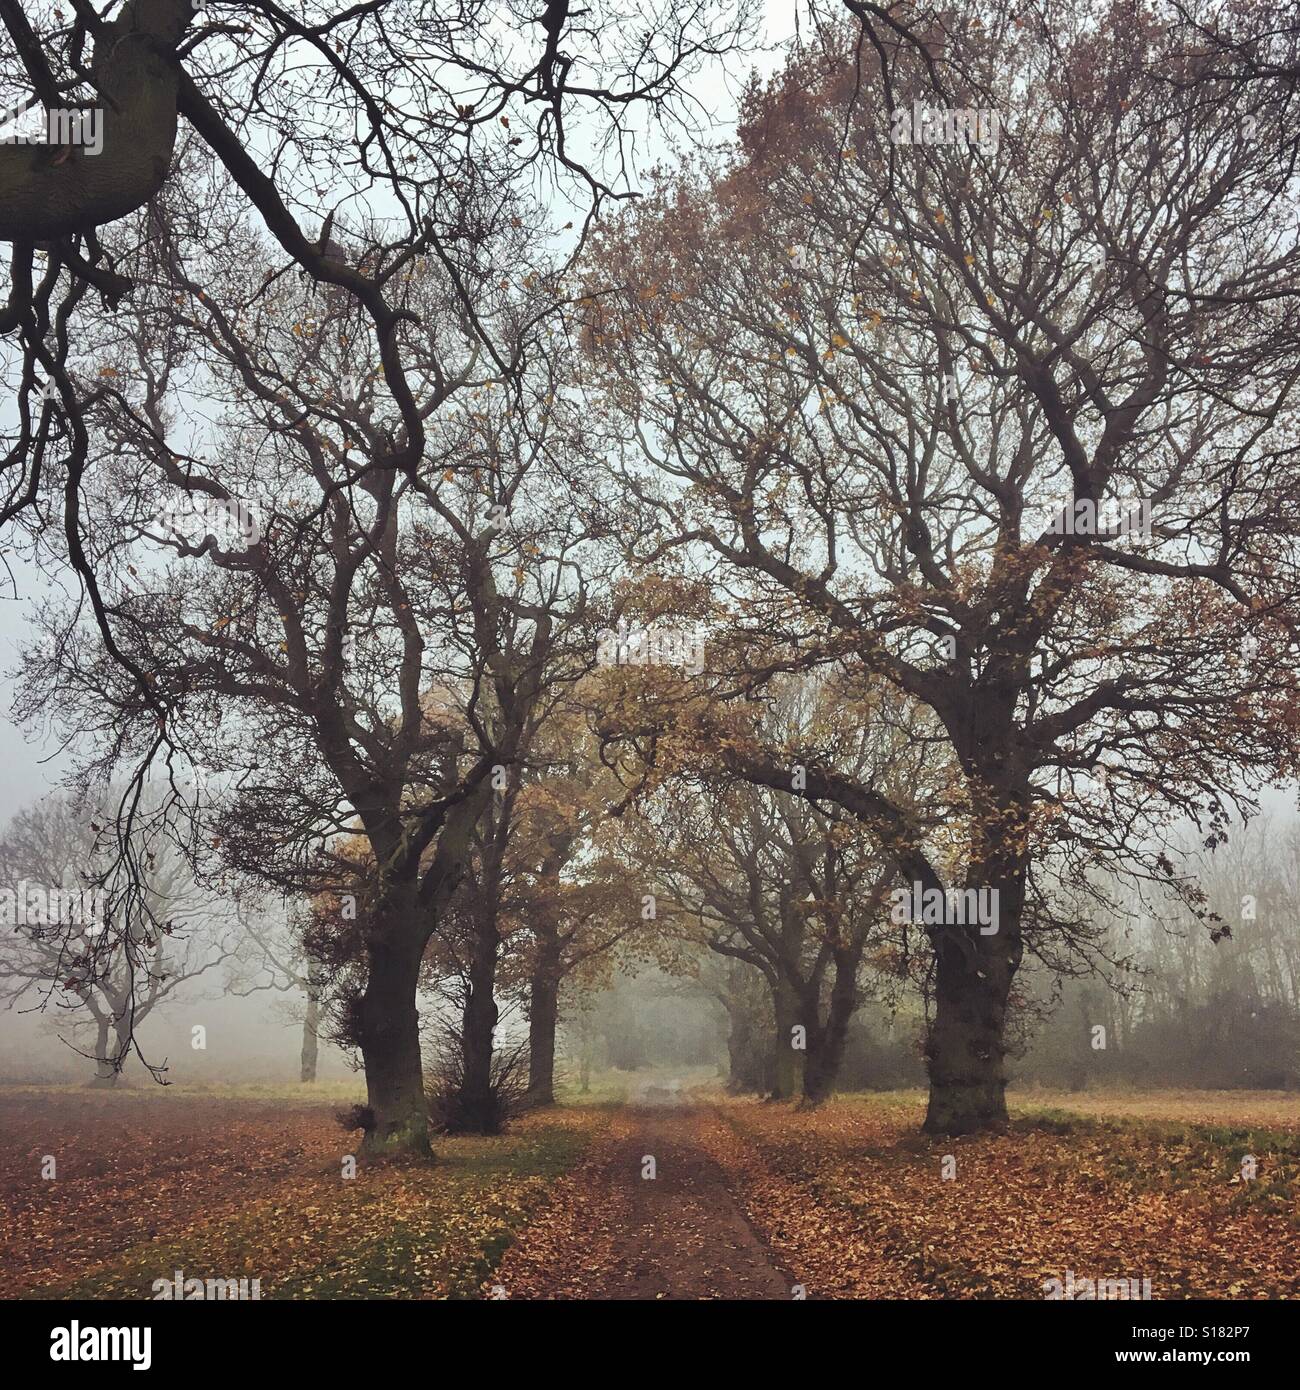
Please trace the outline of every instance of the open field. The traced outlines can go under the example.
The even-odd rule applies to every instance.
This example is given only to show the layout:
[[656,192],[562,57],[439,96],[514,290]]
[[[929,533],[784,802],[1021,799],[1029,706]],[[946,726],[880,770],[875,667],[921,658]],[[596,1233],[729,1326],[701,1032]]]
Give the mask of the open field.
[[[1021,1111],[1007,1134],[932,1140],[918,1134],[923,1104],[893,1097],[850,1097],[808,1114],[781,1115],[762,1105],[721,1107],[702,1139],[726,1170],[750,1220],[809,1288],[828,1296],[1042,1298],[1044,1281],[1063,1277],[1151,1279],[1153,1298],[1274,1298],[1300,1295],[1300,1230],[1296,1218],[1296,1180],[1300,1167],[1300,1135],[1294,1126],[1260,1127],[1247,1122],[1258,1103],[1244,1102],[1241,1123],[1201,1125],[1162,1119],[1095,1119],[1077,1110]],[[1239,1178],[1241,1157],[1253,1153],[1259,1176],[1247,1184]],[[1228,1104],[1217,1097],[1211,1102],[1222,1116]]]
[[[1040,1298],[1049,1278],[1150,1278],[1153,1297],[1291,1298],[1300,1295],[1300,1227],[1295,1200],[1300,1163],[1300,1097],[1279,1092],[1020,1092],[1009,1134],[932,1141],[918,1134],[923,1099],[915,1092],[852,1094],[812,1112],[725,1097],[700,1074],[597,1077],[587,1101],[528,1115],[502,1137],[440,1139],[434,1166],[359,1166],[355,1179],[341,1176],[352,1139],[333,1119],[356,1087],[185,1090],[7,1087],[0,1091],[0,1263],[6,1296],[151,1298],[153,1281],[183,1270],[187,1277],[260,1279],[263,1298],[475,1297],[503,1288],[513,1298],[789,1297],[798,1285],[811,1297]],[[1242,1155],[1256,1157],[1257,1178],[1240,1180]],[[657,1160],[654,1181],[642,1176],[647,1155]],[[47,1155],[56,1162],[54,1179],[40,1176]]]
[[1057,1109],[1099,1118],[1172,1121],[1189,1124],[1221,1124],[1300,1129],[1300,1094],[1274,1091],[1156,1090],[1119,1089],[1090,1092],[1055,1091],[1042,1088],[1018,1091],[1013,1088],[1008,1097],[1013,1109],[1024,1114]]
[[[255,1099],[144,1088],[112,1093],[65,1089],[8,1088],[0,1094],[0,1188],[4,1195],[0,1262],[7,1296],[152,1297],[152,1282],[179,1269],[194,1277],[260,1278],[263,1297],[442,1297],[472,1293],[504,1244],[535,1208],[550,1179],[570,1165],[607,1119],[600,1108],[564,1109],[523,1119],[509,1136],[438,1143],[436,1166],[358,1166],[355,1178],[343,1178],[343,1158],[354,1146],[333,1115],[356,1089],[339,1087],[337,1098],[304,1100],[301,1088]],[[57,1177],[41,1179],[43,1156],[55,1156]]]

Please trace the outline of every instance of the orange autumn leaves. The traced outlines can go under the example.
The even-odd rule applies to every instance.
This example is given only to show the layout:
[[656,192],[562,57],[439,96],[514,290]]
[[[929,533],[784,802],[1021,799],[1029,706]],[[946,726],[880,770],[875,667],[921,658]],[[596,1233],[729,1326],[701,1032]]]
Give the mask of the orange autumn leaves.
[[[540,1206],[550,1185],[607,1121],[603,1111],[566,1109],[525,1118],[505,1137],[437,1142],[434,1165],[359,1165],[355,1179],[343,1180],[341,1156],[355,1148],[355,1138],[338,1127],[331,1102],[256,1101],[149,1091],[113,1094],[28,1090],[0,1096],[0,1191],[0,1268],[12,1296],[148,1299],[155,1279],[171,1277],[177,1268],[199,1277],[258,1278],[263,1298],[453,1297],[471,1295],[502,1249]],[[54,1182],[40,1178],[41,1156],[51,1152],[59,1164]]]
[[[355,1181],[341,1181],[338,1157],[351,1146],[326,1101],[288,1103],[151,1091],[123,1094],[25,1088],[0,1094],[0,1168],[4,1197],[0,1261],[10,1293],[29,1296],[149,1298],[152,1281],[181,1269],[198,1276],[260,1278],[263,1298],[487,1297],[503,1282],[510,1297],[601,1297],[615,1274],[645,1263],[714,1296],[767,1296],[750,1287],[729,1290],[695,1270],[710,1251],[668,1248],[682,1239],[644,1219],[640,1154],[660,1150],[667,1181],[675,1168],[688,1170],[687,1192],[709,1195],[720,1231],[737,1207],[778,1271],[814,1298],[1039,1298],[1052,1278],[1150,1278],[1154,1299],[1300,1296],[1300,1229],[1294,1204],[1300,1159],[1294,1100],[1242,1093],[1081,1094],[1019,1104],[1011,1133],[935,1140],[919,1135],[920,1096],[887,1094],[842,1098],[812,1112],[710,1095],[665,1117],[653,1138],[638,1113],[582,1106],[532,1114],[499,1138],[439,1140],[435,1165],[362,1166]],[[1257,1158],[1258,1180],[1244,1184],[1233,1169],[1245,1144]],[[41,1158],[56,1154],[58,1178],[41,1180]]]
[[[1071,1269],[1078,1278],[1150,1277],[1155,1299],[1296,1297],[1300,1292],[1300,1227],[1284,1185],[1257,1188],[1258,1200],[1247,1201],[1227,1169],[1232,1140],[1223,1133],[1152,1123],[1022,1120],[1006,1135],[930,1140],[917,1134],[923,1108],[887,1096],[838,1101],[810,1114],[739,1102],[722,1108],[709,1136],[710,1150],[727,1171],[752,1224],[816,1297],[1042,1298],[1044,1282]],[[1259,1155],[1261,1177],[1286,1171],[1294,1179],[1293,1133],[1254,1134],[1254,1143],[1277,1143],[1280,1153]],[[955,1177],[942,1179],[944,1156],[955,1159]]]

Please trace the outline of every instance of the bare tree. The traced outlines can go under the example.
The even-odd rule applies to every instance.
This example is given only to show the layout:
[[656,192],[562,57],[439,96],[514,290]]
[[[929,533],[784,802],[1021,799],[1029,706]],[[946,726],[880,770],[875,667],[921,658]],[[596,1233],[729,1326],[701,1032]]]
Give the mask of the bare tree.
[[[149,856],[145,876],[147,917],[136,917],[113,929],[100,891],[94,888],[96,861],[104,857],[109,801],[88,805],[69,796],[56,796],[18,812],[0,836],[0,882],[5,900],[3,949],[0,953],[0,994],[10,1006],[50,1012],[62,1033],[65,1021],[74,1037],[89,1023],[95,1039],[91,1050],[75,1049],[95,1062],[95,1084],[114,1086],[133,1051],[159,1080],[166,1067],[149,1061],[141,1051],[135,1034],[153,1011],[229,958],[236,936],[230,911],[200,888],[180,847],[170,842]],[[58,895],[63,910],[49,911],[49,896]],[[32,893],[46,900],[38,911],[31,911]],[[83,910],[66,911],[68,902],[83,904]]]
[[[329,942],[335,958],[364,963],[336,995],[344,1036],[362,1050],[369,1087],[368,1145],[422,1147],[425,1128],[416,992],[425,945],[467,867],[472,838],[502,776],[518,759],[539,713],[591,664],[586,593],[602,566],[586,556],[594,527],[572,502],[569,475],[584,455],[574,405],[562,396],[557,365],[565,340],[548,318],[555,296],[540,271],[494,289],[493,343],[518,367],[505,374],[468,339],[455,288],[446,271],[429,261],[405,263],[402,331],[388,342],[420,404],[421,455],[409,472],[370,467],[396,447],[404,427],[392,373],[375,368],[356,311],[298,281],[272,285],[257,245],[218,219],[203,288],[166,235],[157,242],[157,278],[148,296],[137,294],[114,347],[124,383],[97,410],[95,465],[104,501],[93,545],[121,649],[148,679],[142,686],[103,645],[70,638],[79,614],[64,613],[52,647],[29,668],[29,699],[40,703],[55,670],[65,670],[63,709],[72,724],[97,734],[105,764],[130,756],[217,768],[234,788],[218,805],[191,799],[196,834],[210,838],[231,866],[291,894],[351,893],[365,905]],[[208,459],[191,449],[180,380],[199,369],[226,410]]]
[[0,314],[0,333],[18,336],[20,417],[1,462],[9,488],[0,518],[34,507],[54,469],[71,468],[75,484],[85,453],[75,419],[94,393],[74,378],[75,324],[92,287],[110,307],[133,291],[132,235],[115,224],[160,193],[175,173],[178,140],[201,140],[288,261],[356,302],[383,339],[394,323],[387,276],[375,260],[347,256],[329,232],[337,214],[351,210],[364,219],[382,204],[397,222],[381,243],[434,253],[447,265],[457,264],[463,244],[479,236],[468,206],[481,183],[546,181],[586,216],[631,191],[626,155],[645,117],[671,123],[693,120],[689,81],[703,64],[744,44],[752,26],[752,5],[710,5],[631,16],[616,3],[573,9],[563,0],[535,9],[504,0],[476,0],[453,11],[427,3],[391,0],[342,11],[310,5],[292,14],[276,4],[228,4],[213,12],[184,0],[128,0],[113,19],[76,0],[71,19],[35,17],[14,0],[5,0],[0,15],[13,48],[0,59],[0,79],[26,103],[91,112],[103,123],[93,147],[65,141],[0,145],[0,241],[12,244],[7,302]]
[[[1120,9],[1102,20],[1051,0],[1032,8],[1000,3],[962,27],[920,10],[910,36],[890,34],[884,7],[854,6],[871,24],[828,29],[747,105],[736,150],[719,167],[676,177],[611,235],[599,275],[626,288],[590,300],[589,334],[624,461],[618,476],[645,516],[629,562],[724,584],[729,607],[713,644],[714,698],[659,728],[655,755],[675,766],[718,747],[741,776],[786,791],[799,764],[806,798],[848,810],[870,828],[903,884],[938,894],[992,891],[1000,904],[995,934],[947,919],[927,925],[936,970],[928,1130],[957,1133],[1005,1121],[1003,1029],[1022,957],[1067,949],[1079,926],[1054,908],[1064,890],[1084,892],[1096,866],[1195,893],[1161,827],[1185,815],[1211,843],[1254,804],[1246,786],[1295,767],[1297,532],[1296,382],[1300,377],[1300,251],[1294,235],[1295,83],[1252,58],[1270,45],[1268,15],[1238,12],[1249,45],[1207,48],[1196,25]],[[862,685],[882,679],[960,770],[954,815],[942,841],[964,845],[956,862],[910,809],[817,753],[766,743],[744,701],[784,671],[824,668]],[[645,744],[658,718],[649,706],[622,725]]]
[[325,972],[323,965],[304,949],[304,930],[291,911],[275,911],[257,897],[235,896],[235,911],[241,935],[227,980],[227,993],[242,997],[267,991],[301,994],[302,1000],[294,1020],[301,1023],[300,1080],[305,1085],[316,1082],[323,1015]]
[[[664,782],[645,805],[645,833],[641,840],[641,870],[666,893],[665,909],[686,933],[718,954],[753,967],[769,985],[774,1030],[772,1096],[786,1100],[800,1093],[813,1106],[829,1097],[842,1059],[849,1024],[861,1001],[860,975],[866,950],[894,940],[907,949],[909,925],[893,921],[887,892],[893,876],[875,841],[855,819],[836,806],[816,806],[795,792],[758,787],[706,765],[702,775],[680,774]],[[762,729],[770,742],[817,747],[854,775],[903,803],[921,799],[928,781],[924,743],[884,722],[859,724],[860,711],[837,685],[804,679],[777,690]]]
[[[530,277],[522,242],[532,236],[572,263],[601,205],[634,194],[633,140],[651,121],[692,128],[705,114],[690,93],[693,76],[749,39],[753,0],[650,11],[620,4],[526,6],[513,0],[477,0],[451,9],[417,0],[385,0],[352,8],[234,2],[212,9],[181,0],[126,0],[111,17],[84,0],[50,14],[6,0],[0,18],[12,46],[0,54],[0,84],[23,104],[103,118],[97,147],[69,139],[0,146],[0,239],[11,248],[0,285],[1,366],[13,405],[0,420],[0,524],[12,524],[45,567],[62,578],[71,573],[107,656],[121,668],[157,737],[117,745],[128,781],[115,814],[117,861],[108,871],[116,899],[141,899],[138,810],[150,766],[186,761],[175,740],[178,691],[139,662],[139,643],[119,625],[114,562],[99,540],[105,491],[96,431],[132,394],[119,358],[163,335],[209,334],[234,375],[250,382],[267,363],[241,363],[230,351],[241,317],[301,275],[321,289],[317,303],[292,316],[347,318],[351,377],[374,381],[385,411],[381,429],[351,420],[366,444],[333,479],[359,488],[363,472],[380,474],[369,496],[392,499],[435,453],[448,465],[447,439],[427,436],[444,399],[467,383],[513,380],[522,358],[499,336],[500,284]],[[432,265],[443,282],[441,321],[455,332],[419,368],[409,365],[403,336],[419,312],[409,301],[415,264]],[[154,352],[138,428],[160,440],[159,413],[229,389],[231,381],[177,380]],[[192,478],[189,437],[175,449],[173,481],[219,507],[244,491],[245,469]],[[251,285],[208,271],[253,246],[261,278]],[[158,290],[187,311],[159,313]],[[468,791],[437,799],[448,816]],[[548,304],[566,297],[548,277]],[[200,327],[187,312],[195,304],[209,321]],[[105,311],[132,306],[125,323]]]

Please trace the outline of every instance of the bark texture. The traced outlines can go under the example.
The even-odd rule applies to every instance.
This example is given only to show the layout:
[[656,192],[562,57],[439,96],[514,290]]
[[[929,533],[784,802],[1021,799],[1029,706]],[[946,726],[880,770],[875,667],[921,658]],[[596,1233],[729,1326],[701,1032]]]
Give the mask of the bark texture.
[[99,93],[95,106],[102,114],[102,148],[96,155],[78,147],[64,149],[47,145],[0,145],[0,240],[43,242],[90,231],[124,216],[145,204],[161,187],[169,171],[177,132],[177,105],[180,71],[174,52],[194,13],[188,0],[130,0],[118,17],[106,23],[94,42],[90,73]]

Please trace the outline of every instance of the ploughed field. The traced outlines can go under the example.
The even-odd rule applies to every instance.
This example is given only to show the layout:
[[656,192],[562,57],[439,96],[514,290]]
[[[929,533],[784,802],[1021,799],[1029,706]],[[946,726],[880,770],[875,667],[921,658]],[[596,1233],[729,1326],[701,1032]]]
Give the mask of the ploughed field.
[[1300,1296],[1300,1095],[1240,1092],[1037,1092],[1015,1095],[1008,1133],[946,1140],[918,1134],[924,1098],[915,1091],[844,1096],[813,1112],[726,1096],[687,1078],[639,1074],[600,1087],[597,1101],[527,1114],[502,1137],[436,1139],[433,1165],[348,1163],[357,1141],[334,1118],[356,1098],[354,1086],[210,1091],[141,1085],[109,1093],[74,1087],[0,1087],[0,1269],[5,1297],[153,1298],[160,1280],[257,1280],[262,1298],[432,1297],[581,1298],[1034,1298],[1099,1281],[1110,1296],[1269,1298]]

